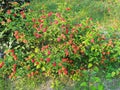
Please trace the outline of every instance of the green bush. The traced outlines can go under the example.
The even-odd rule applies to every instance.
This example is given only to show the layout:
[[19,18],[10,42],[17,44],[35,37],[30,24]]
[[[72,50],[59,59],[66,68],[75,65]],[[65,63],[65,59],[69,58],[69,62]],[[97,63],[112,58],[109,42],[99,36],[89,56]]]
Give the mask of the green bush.
[[[56,7],[56,11],[47,11],[47,8],[43,5],[39,11],[35,11],[28,8],[26,3],[21,6],[20,7],[18,3],[14,3],[15,7],[6,11],[5,13],[1,11],[2,12],[0,15],[4,17],[0,19],[1,25],[1,29],[0,38],[4,44],[4,52],[5,54],[4,59],[0,59],[0,77],[7,77],[11,79],[14,79],[18,77],[27,77],[29,78],[34,77],[37,75],[43,75],[54,78],[61,77],[69,77],[75,80],[79,80],[79,77],[87,77],[89,70],[92,72],[102,72],[100,71],[107,72],[106,77],[113,77],[119,74],[119,70],[117,66],[119,66],[120,58],[119,60],[120,53],[119,49],[120,44],[119,42],[119,38],[113,36],[114,32],[114,28],[107,28],[111,31],[106,33],[101,32],[100,28],[98,28],[98,24],[92,21],[92,18],[89,17],[82,19],[76,21],[75,12],[74,14],[72,6],[68,6],[67,3],[60,4],[60,6]],[[83,86],[87,86],[87,80],[80,85]],[[99,82],[99,78],[96,76],[92,79]],[[99,87],[103,88],[102,86]]]

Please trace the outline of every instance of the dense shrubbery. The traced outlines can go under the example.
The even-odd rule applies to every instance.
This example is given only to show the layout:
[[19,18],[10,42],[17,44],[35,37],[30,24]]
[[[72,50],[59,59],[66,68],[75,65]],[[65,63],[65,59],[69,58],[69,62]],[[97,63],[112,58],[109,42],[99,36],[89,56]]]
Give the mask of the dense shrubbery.
[[[101,70],[107,72],[108,72],[107,77],[113,77],[120,74],[118,68],[120,60],[119,55],[120,57],[120,50],[119,52],[120,47],[119,38],[115,37],[114,37],[108,33],[107,34],[103,34],[99,29],[97,24],[92,21],[92,18],[88,18],[75,22],[75,18],[71,15],[72,12],[70,7],[62,7],[62,12],[59,12],[59,9],[55,12],[52,11],[48,12],[46,10],[42,9],[38,12],[40,13],[38,17],[34,16],[35,11],[28,9],[30,8],[26,9],[26,6],[30,3],[26,3],[21,6],[20,7],[19,3],[15,2],[11,6],[15,8],[10,8],[5,11],[1,11],[1,14],[0,14],[2,18],[0,19],[1,25],[0,27],[1,31],[0,36],[1,44],[4,49],[5,54],[3,59],[0,59],[0,76],[2,77],[6,77],[6,76],[11,79],[13,79],[20,76],[23,77],[33,77],[37,75],[43,75],[51,77],[59,77],[68,76],[72,78],[74,80],[79,80],[78,76],[83,76],[87,77],[88,73],[93,71],[98,72]],[[87,84],[83,83],[83,86]],[[112,28],[107,28],[110,29]]]

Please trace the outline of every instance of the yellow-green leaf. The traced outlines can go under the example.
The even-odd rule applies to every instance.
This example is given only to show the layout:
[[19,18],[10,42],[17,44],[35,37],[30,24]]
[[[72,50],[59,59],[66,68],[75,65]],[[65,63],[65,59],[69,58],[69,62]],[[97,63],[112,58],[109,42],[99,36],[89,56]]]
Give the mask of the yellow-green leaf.
[[39,48],[37,46],[35,49],[35,53],[38,53],[39,52]]
[[91,68],[93,66],[92,63],[89,63],[88,66],[88,68]]
[[85,82],[83,82],[79,85],[82,86],[87,86],[87,83]]
[[32,53],[28,56],[31,58],[36,55],[33,53]]
[[40,64],[36,66],[36,69],[39,69],[40,68]]
[[46,70],[45,67],[42,67],[41,70],[44,71]]
[[114,77],[116,73],[114,72],[112,72],[112,77]]

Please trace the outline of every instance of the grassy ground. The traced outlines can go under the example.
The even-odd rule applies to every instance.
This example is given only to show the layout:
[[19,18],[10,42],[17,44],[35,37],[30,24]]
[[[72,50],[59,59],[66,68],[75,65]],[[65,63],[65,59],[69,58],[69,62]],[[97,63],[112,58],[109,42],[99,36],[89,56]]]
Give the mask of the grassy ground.
[[[99,22],[104,23],[102,22],[106,23],[107,21],[107,23],[112,20],[120,20],[120,16],[119,16],[120,14],[119,9],[120,5],[120,1],[118,0],[73,0],[75,1],[71,0],[50,0],[52,1],[48,0],[33,0],[31,3],[31,9],[35,10],[36,11],[37,11],[41,9],[45,9],[49,12],[50,11],[56,12],[56,11],[60,11],[61,12],[64,6],[65,7],[70,7],[73,13],[72,16],[75,16],[77,20],[78,19],[83,19],[87,17],[92,17],[95,22]],[[59,10],[58,9],[60,7],[62,8]]]

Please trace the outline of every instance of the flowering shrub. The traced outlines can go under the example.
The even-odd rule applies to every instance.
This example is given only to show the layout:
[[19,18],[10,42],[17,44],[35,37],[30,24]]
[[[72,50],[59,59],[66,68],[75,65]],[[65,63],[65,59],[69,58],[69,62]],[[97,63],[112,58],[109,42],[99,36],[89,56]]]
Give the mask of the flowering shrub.
[[[5,51],[4,53],[5,53],[4,59],[0,59],[0,76],[2,77],[6,76],[11,79],[13,79],[19,76],[26,76],[30,78],[40,74],[51,77],[62,76],[69,76],[73,79],[76,80],[77,75],[78,76],[83,76],[85,71],[94,69],[96,67],[101,70],[108,71],[106,72],[112,73],[112,77],[119,74],[119,72],[113,72],[115,70],[112,68],[118,68],[114,66],[119,64],[120,60],[119,59],[120,52],[119,51],[119,38],[109,36],[109,32],[108,34],[103,34],[99,29],[97,25],[97,24],[92,21],[92,18],[88,18],[78,21],[81,23],[75,22],[77,23],[74,23],[75,19],[69,14],[73,13],[71,11],[72,8],[68,7],[64,7],[62,13],[58,11],[59,12],[51,12],[53,11],[48,12],[45,10],[41,10],[39,11],[40,13],[38,17],[34,16],[34,11],[29,9],[25,10],[24,8],[22,9],[16,8],[7,10],[6,12],[1,15],[5,15],[5,21],[4,19],[0,19],[0,20],[2,27],[2,32],[1,36],[3,40],[5,39],[4,35],[7,36],[8,43],[9,44],[4,47]],[[25,4],[24,6],[25,6],[29,4]]]

